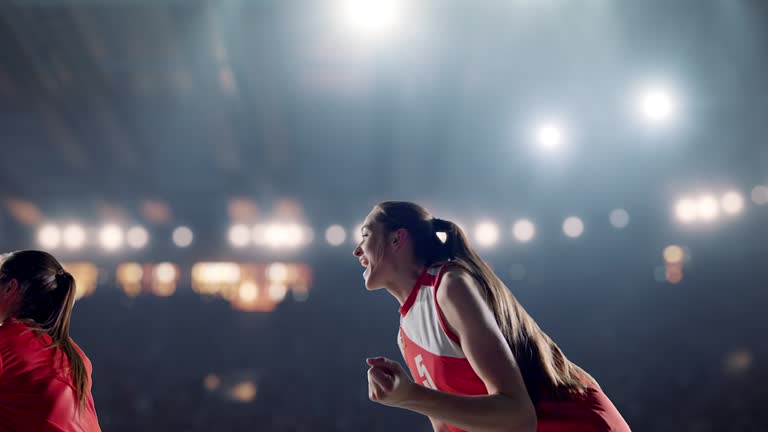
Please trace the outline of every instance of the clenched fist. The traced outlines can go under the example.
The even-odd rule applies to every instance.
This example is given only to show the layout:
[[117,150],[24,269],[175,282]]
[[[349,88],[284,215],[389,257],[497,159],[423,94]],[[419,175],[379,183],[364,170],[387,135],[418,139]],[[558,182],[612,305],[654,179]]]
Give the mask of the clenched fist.
[[413,389],[416,385],[408,376],[398,362],[382,357],[368,358],[366,361],[370,367],[367,372],[369,392],[369,400],[390,406],[398,406],[408,398]]

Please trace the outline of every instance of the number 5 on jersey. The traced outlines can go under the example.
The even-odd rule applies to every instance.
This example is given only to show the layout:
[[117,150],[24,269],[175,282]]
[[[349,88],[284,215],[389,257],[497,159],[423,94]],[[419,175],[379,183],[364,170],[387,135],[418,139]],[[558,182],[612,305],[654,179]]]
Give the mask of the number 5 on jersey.
[[423,363],[423,359],[421,353],[415,357],[415,362],[419,376],[424,380],[420,383],[425,387],[430,388],[436,390],[436,387],[430,374],[426,367]]

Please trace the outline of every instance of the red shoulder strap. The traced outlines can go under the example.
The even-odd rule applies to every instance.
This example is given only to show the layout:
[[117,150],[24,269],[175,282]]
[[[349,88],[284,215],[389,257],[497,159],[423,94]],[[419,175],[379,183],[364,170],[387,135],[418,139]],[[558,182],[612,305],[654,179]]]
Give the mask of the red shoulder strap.
[[447,336],[453,341],[460,346],[461,345],[458,337],[447,325],[442,311],[437,300],[437,294],[443,275],[448,268],[454,266],[458,266],[450,261],[443,264],[440,268],[435,278],[434,287],[434,302],[435,306],[441,327]]

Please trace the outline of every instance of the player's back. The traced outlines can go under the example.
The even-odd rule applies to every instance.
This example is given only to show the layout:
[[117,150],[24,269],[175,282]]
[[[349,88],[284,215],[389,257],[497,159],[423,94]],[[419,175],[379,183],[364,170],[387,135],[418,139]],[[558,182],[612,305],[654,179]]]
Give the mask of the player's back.
[[10,320],[0,325],[0,431],[39,431],[96,432],[100,431],[91,393],[91,383],[90,379],[92,368],[90,361],[73,341],[73,345],[83,360],[88,376],[85,404],[78,408],[79,403],[69,367],[69,361],[65,353],[59,349],[51,348],[51,338],[47,335],[34,331],[26,324],[20,321]]

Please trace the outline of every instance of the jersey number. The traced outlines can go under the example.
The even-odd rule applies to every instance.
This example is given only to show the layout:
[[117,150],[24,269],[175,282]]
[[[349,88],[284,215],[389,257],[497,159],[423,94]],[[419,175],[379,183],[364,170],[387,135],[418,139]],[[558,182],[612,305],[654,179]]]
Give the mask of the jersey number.
[[428,371],[426,367],[423,363],[423,359],[421,353],[415,357],[415,361],[418,373],[421,378],[423,378],[422,385],[425,387],[430,388],[436,390],[436,387],[431,376]]

